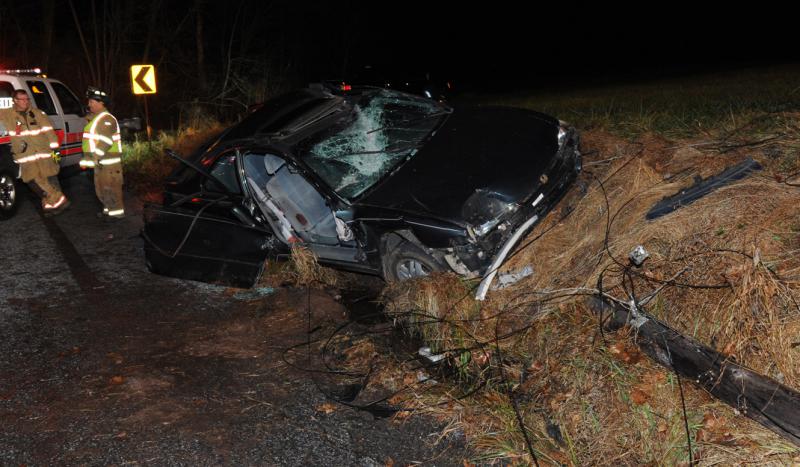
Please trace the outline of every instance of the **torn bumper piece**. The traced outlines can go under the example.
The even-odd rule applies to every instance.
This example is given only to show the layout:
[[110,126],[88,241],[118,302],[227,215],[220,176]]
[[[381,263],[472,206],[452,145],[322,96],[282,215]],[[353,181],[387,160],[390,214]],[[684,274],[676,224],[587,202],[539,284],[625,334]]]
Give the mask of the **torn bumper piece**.
[[484,300],[490,286],[500,267],[506,259],[508,255],[522,237],[539,219],[538,215],[534,215],[519,227],[503,246],[499,253],[489,267],[483,279],[477,288],[475,298],[478,300]]
[[762,166],[756,161],[751,158],[747,159],[736,165],[728,168],[717,175],[704,179],[700,179],[690,187],[663,199],[657,203],[650,209],[646,215],[646,219],[651,220],[663,216],[676,210],[681,207],[689,204],[724,186],[747,176],[754,171],[761,170]]

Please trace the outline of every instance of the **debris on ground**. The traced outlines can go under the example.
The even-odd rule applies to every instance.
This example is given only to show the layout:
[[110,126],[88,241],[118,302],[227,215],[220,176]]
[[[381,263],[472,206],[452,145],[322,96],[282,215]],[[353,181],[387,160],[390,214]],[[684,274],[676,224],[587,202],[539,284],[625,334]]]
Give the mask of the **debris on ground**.
[[[501,269],[514,272],[533,264],[537,273],[495,292],[482,302],[474,300],[470,282],[438,275],[384,292],[387,313],[439,354],[447,354],[460,386],[473,392],[454,401],[447,382],[438,393],[431,391],[415,402],[465,434],[471,446],[484,453],[484,462],[531,462],[532,455],[545,462],[578,465],[611,463],[646,464],[790,464],[800,462],[800,447],[745,417],[744,407],[731,408],[711,396],[721,396],[714,385],[681,384],[673,371],[658,364],[672,361],[661,352],[639,351],[633,324],[614,334],[603,328],[600,317],[586,305],[586,296],[613,298],[620,304],[646,306],[654,320],[718,356],[719,376],[739,375],[754,381],[762,377],[788,401],[800,386],[800,254],[800,193],[779,174],[795,174],[800,168],[796,151],[800,133],[762,148],[779,156],[758,157],[759,145],[747,145],[726,134],[723,142],[670,141],[648,133],[631,142],[599,131],[586,131],[583,140],[586,166],[592,169],[568,196],[571,210],[554,211],[537,225]],[[671,214],[645,220],[647,213],[661,201]],[[693,185],[693,175],[703,180],[687,198],[669,198]],[[552,426],[557,424],[567,447],[555,441]],[[630,258],[632,244],[644,247]],[[756,410],[752,400],[746,410]]]
[[651,220],[663,216],[681,207],[692,203],[715,190],[747,176],[754,171],[761,170],[761,165],[750,157],[717,175],[704,179],[700,178],[696,178],[693,185],[661,200],[646,213],[646,219]]
[[438,363],[442,361],[447,356],[444,354],[436,354],[432,353],[430,347],[425,346],[418,349],[418,354],[429,362],[432,363]]
[[607,330],[616,330],[626,325],[630,325],[636,328],[634,340],[654,361],[682,376],[734,408],[736,412],[756,421],[800,447],[800,393],[770,378],[757,373],[737,363],[723,354],[679,333],[650,316],[634,304],[629,308],[607,300],[593,299],[591,306],[600,317],[608,316],[608,320],[602,319]]
[[638,245],[629,253],[628,257],[630,261],[633,265],[637,267],[641,267],[644,262],[650,256],[646,249],[642,245]]
[[500,273],[497,278],[497,283],[492,286],[491,290],[501,290],[533,274],[533,267],[530,265],[526,265],[520,269],[510,272]]

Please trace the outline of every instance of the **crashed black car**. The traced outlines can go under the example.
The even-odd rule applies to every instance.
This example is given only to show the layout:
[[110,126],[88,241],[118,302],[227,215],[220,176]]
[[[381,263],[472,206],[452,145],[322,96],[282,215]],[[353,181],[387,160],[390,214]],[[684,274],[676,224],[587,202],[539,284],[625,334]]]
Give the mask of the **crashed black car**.
[[322,264],[346,270],[379,275],[388,280],[400,280],[448,269],[466,276],[492,275],[517,242],[564,194],[582,167],[576,131],[553,118],[530,110],[496,107],[454,109],[432,99],[380,88],[363,88],[335,94],[319,85],[270,100],[183,163],[167,181],[163,205],[146,206],[143,232],[147,265],[154,272],[175,277],[240,286],[253,286],[268,260],[289,254],[292,243],[308,245]]

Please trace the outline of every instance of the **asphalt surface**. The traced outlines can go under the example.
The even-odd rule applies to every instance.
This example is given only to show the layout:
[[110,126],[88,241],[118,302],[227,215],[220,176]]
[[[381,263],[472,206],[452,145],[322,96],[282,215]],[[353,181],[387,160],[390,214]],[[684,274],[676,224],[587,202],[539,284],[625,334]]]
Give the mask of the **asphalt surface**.
[[460,438],[440,437],[442,426],[421,415],[401,420],[331,402],[327,396],[336,391],[336,380],[326,377],[318,357],[302,346],[323,331],[340,325],[347,312],[331,293],[283,288],[261,297],[222,287],[156,276],[145,270],[140,237],[141,207],[128,195],[125,219],[109,224],[94,215],[101,209],[88,179],[81,174],[62,181],[73,206],[55,218],[43,218],[32,201],[26,199],[15,218],[1,223],[0,327],[0,465],[297,465],[366,466],[391,464],[460,465],[468,456]]

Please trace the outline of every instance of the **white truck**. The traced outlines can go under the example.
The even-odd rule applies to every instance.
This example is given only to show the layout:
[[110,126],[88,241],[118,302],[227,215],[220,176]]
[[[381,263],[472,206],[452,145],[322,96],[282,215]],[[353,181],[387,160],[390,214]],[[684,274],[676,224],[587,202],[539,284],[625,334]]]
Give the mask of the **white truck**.
[[40,109],[48,115],[59,138],[59,151],[62,157],[60,166],[65,167],[78,164],[81,158],[82,132],[86,123],[84,108],[80,99],[66,85],[59,81],[48,77],[39,69],[21,69],[17,70],[0,70],[0,108],[10,108],[13,104],[12,98],[14,90],[19,89],[25,90],[30,95],[32,107]]
[[[62,82],[48,77],[39,69],[21,69],[17,70],[0,70],[0,108],[4,109],[13,107],[13,92],[18,89],[26,90],[31,99],[31,106],[43,110],[49,117],[59,138],[59,148],[62,158],[60,163],[62,167],[77,166],[81,158],[83,129],[86,123],[84,108],[80,99]],[[11,218],[15,214],[19,202],[18,179],[19,169],[12,157],[6,129],[0,128],[0,221]]]

